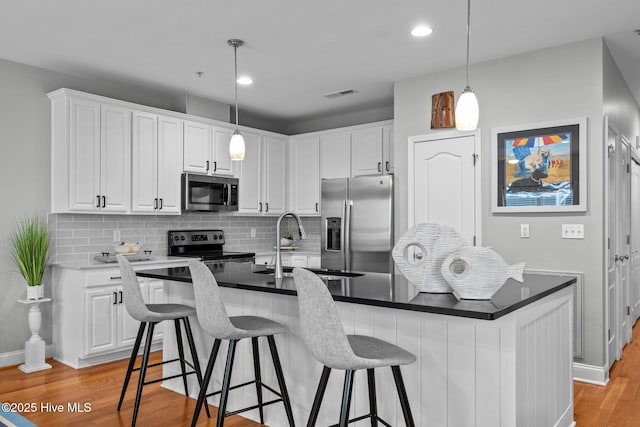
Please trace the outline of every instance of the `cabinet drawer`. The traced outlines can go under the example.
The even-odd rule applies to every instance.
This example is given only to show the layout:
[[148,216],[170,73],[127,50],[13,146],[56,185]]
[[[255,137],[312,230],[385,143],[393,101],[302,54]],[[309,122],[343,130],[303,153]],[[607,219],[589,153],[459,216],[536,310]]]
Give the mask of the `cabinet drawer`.
[[102,270],[94,272],[90,272],[85,274],[85,287],[91,287],[109,285],[117,285],[122,283],[121,274],[119,269],[110,269],[106,270]]

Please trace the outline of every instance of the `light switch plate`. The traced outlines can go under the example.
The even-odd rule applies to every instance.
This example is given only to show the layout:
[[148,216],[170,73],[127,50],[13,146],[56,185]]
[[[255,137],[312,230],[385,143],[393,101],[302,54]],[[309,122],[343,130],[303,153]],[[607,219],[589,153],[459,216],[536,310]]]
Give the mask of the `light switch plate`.
[[529,224],[520,224],[520,237],[523,238],[528,238],[530,237],[529,230]]
[[584,239],[584,224],[562,224],[562,232],[561,237],[564,239]]
[[113,242],[121,242],[121,234],[120,230],[116,229],[117,230],[113,230]]

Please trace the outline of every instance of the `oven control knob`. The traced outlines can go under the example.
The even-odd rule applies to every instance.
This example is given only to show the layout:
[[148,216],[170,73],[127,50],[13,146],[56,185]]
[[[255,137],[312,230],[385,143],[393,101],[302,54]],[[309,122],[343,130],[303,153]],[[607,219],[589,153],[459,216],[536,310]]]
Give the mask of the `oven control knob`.
[[222,234],[221,233],[219,236],[218,234],[218,237],[221,241],[223,238]]
[[177,236],[174,236],[174,240],[178,241],[179,240],[179,236],[175,235]]
[[181,241],[185,240],[185,236],[183,235],[179,237],[181,238],[180,239]]
[[217,240],[218,238],[217,234],[216,236],[215,234],[213,237],[214,240]]

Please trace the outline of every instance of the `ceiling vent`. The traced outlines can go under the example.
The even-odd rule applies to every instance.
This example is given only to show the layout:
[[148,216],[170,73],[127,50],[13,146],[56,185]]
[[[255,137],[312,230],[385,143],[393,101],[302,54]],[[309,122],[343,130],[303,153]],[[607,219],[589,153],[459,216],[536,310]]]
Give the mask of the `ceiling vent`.
[[345,89],[347,90],[342,90],[330,93],[324,95],[325,98],[331,99],[353,94],[357,93],[357,91],[353,89]]

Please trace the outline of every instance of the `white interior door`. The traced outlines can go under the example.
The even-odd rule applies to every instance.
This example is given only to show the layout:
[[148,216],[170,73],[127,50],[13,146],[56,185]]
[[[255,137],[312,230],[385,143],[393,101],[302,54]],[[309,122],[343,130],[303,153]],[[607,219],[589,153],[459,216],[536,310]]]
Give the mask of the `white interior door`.
[[631,215],[630,230],[631,234],[630,273],[630,306],[631,315],[630,319],[632,327],[640,315],[640,161],[634,158],[631,162],[631,189],[630,193]]
[[477,242],[480,206],[478,196],[480,183],[477,144],[479,144],[479,134],[453,134],[447,137],[438,136],[410,137],[410,152],[412,149],[413,159],[410,163],[409,190],[409,227],[424,222],[432,222],[446,224],[457,230],[471,246]]
[[617,205],[618,262],[617,262],[619,294],[619,307],[620,341],[619,345],[621,350],[631,339],[630,302],[630,288],[629,284],[630,268],[630,213],[631,209],[630,204],[630,147],[623,135],[619,140],[617,155],[617,179],[618,181],[616,199]]

